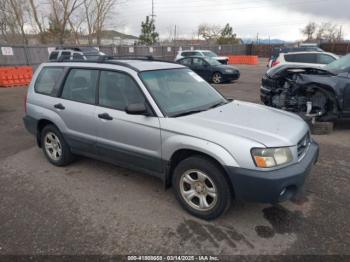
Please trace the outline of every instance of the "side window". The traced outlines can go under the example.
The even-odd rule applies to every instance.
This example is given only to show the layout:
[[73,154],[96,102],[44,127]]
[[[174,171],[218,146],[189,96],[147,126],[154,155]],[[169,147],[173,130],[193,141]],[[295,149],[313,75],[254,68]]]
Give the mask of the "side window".
[[56,60],[58,56],[58,52],[54,51],[50,53],[49,60]]
[[61,96],[62,98],[84,103],[95,104],[95,97],[96,87],[98,75],[98,70],[84,69],[72,69],[70,71],[63,88],[62,94]]
[[99,105],[109,107],[120,110],[124,111],[127,105],[131,104],[140,103],[144,103],[145,99],[143,94],[139,88],[134,80],[128,75],[124,73],[119,72],[107,71],[102,71],[100,76],[99,91]]
[[71,52],[67,51],[62,51],[61,53],[61,57],[63,57],[67,59],[69,59],[71,55]]
[[321,64],[328,64],[336,60],[335,58],[329,55],[325,54],[319,54],[318,57],[318,63]]
[[186,57],[191,56],[191,52],[183,52],[182,55],[184,57]]
[[46,67],[41,70],[41,71],[36,81],[35,86],[35,91],[39,93],[51,95],[55,85],[62,75],[64,70],[63,68],[57,67]]
[[202,66],[206,64],[204,60],[200,58],[193,58],[193,65],[200,66]]
[[191,64],[191,58],[184,58],[186,59],[182,59],[180,62],[179,60],[180,64],[188,66],[192,65]]
[[84,60],[83,56],[82,55],[78,53],[74,53],[73,55],[73,59],[76,60]]
[[285,60],[288,62],[305,63],[317,63],[317,55],[315,54],[293,54],[289,55],[285,55]]

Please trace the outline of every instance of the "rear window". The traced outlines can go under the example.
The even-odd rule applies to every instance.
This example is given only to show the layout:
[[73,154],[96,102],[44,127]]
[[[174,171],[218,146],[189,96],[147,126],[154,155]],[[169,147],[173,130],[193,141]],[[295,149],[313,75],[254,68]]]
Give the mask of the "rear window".
[[39,93],[50,95],[52,96],[55,85],[59,80],[63,73],[64,69],[60,67],[46,67],[41,70],[41,71],[36,81],[35,86],[35,91]]
[[285,54],[284,57],[286,62],[306,63],[311,63],[316,64],[317,62],[317,54]]
[[58,52],[56,52],[54,51],[50,53],[49,60],[56,60],[58,56]]

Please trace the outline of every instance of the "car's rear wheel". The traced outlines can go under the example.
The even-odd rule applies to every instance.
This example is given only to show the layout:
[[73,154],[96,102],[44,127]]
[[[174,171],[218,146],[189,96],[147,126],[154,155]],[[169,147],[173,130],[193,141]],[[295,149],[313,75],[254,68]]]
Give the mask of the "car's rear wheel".
[[195,216],[207,220],[214,219],[223,214],[228,208],[231,202],[231,194],[229,186],[223,171],[221,169],[214,161],[201,156],[193,156],[181,161],[175,169],[173,176],[173,186],[178,200],[184,209]]
[[46,125],[41,132],[41,145],[44,153],[49,162],[57,166],[63,166],[67,165],[73,161],[74,157],[71,152],[69,147],[59,130],[53,125]]
[[221,73],[219,72],[215,72],[212,76],[212,82],[216,84],[220,84],[221,83],[223,78]]

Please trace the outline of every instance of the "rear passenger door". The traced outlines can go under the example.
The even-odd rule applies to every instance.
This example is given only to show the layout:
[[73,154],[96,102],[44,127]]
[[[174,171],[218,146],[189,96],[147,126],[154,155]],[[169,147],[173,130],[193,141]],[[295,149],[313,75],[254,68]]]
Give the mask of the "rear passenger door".
[[66,127],[65,134],[66,139],[73,151],[78,151],[84,154],[93,152],[96,141],[97,120],[96,119],[96,97],[97,83],[99,71],[94,69],[84,68],[72,68],[68,73],[59,97],[54,105],[52,105],[54,109],[63,121]]
[[158,174],[162,172],[160,127],[158,117],[154,116],[136,115],[127,114],[124,109],[130,104],[147,103],[143,93],[133,77],[124,72],[114,71],[101,71],[99,85],[97,113],[98,120],[97,141],[98,153],[111,161],[122,166],[132,167]]

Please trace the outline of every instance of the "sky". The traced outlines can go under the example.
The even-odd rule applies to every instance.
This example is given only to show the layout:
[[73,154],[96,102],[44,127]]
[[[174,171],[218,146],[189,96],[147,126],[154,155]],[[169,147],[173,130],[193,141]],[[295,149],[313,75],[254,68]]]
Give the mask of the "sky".
[[[289,41],[302,40],[301,30],[308,22],[312,21],[317,23],[330,22],[343,26],[344,35],[346,39],[350,39],[350,0],[154,0],[154,9],[156,26],[157,30],[160,34],[161,39],[173,38],[175,24],[176,25],[178,38],[189,38],[196,37],[196,32],[199,24],[204,23],[224,26],[226,23],[230,23],[238,37],[245,38],[256,38],[258,33],[260,39],[266,38],[279,39]],[[109,26],[116,25],[118,30],[122,32],[132,34],[138,36],[140,33],[140,27],[141,21],[145,19],[146,15],[150,15],[152,11],[152,0],[126,0],[114,7],[112,22]]]

